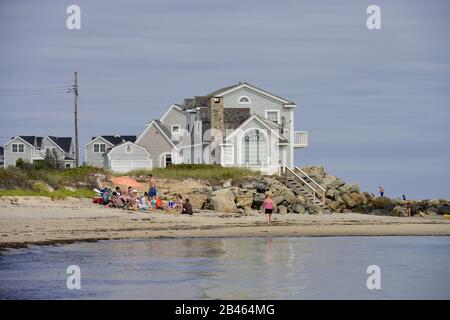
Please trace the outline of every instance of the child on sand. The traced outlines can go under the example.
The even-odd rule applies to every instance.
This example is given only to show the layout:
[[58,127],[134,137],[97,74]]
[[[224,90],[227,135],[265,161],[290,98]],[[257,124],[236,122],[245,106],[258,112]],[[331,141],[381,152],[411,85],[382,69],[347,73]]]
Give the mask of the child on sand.
[[269,192],[266,192],[265,199],[263,203],[263,208],[267,218],[267,223],[269,226],[272,222],[273,203],[273,201]]

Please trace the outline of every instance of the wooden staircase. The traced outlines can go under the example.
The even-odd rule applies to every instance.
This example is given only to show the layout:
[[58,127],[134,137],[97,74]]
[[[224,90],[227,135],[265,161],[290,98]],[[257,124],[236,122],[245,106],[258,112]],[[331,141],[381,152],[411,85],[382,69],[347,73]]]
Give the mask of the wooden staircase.
[[289,188],[296,194],[305,197],[308,202],[316,207],[323,213],[331,213],[330,209],[326,206],[325,201],[325,196],[326,190],[302,170],[295,166],[293,170],[285,166],[284,171],[284,177],[285,185]]

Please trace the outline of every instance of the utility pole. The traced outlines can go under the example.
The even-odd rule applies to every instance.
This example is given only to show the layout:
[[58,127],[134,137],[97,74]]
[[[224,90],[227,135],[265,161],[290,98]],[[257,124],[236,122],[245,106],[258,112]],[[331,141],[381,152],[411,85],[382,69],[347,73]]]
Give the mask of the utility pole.
[[76,152],[75,150],[76,158],[76,167],[79,167],[79,150],[78,129],[78,88],[77,73],[75,70],[74,75],[74,84],[73,89],[75,106],[74,110],[75,128],[75,144]]

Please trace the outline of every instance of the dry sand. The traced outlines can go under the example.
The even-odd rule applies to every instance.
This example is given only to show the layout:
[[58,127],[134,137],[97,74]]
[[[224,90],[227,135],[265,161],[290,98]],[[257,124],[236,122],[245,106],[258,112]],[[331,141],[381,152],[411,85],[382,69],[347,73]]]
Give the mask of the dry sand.
[[106,208],[92,204],[89,199],[69,199],[62,201],[52,201],[47,198],[31,197],[0,197],[0,249],[24,247],[31,244],[37,245],[67,243],[79,241],[94,241],[104,239],[138,239],[188,237],[290,236],[381,236],[396,235],[400,236],[425,235],[450,235],[450,220],[442,216],[412,217],[402,218],[359,214],[307,215],[292,214],[282,215],[274,214],[274,224],[267,227],[263,213],[247,216],[209,212],[199,212],[190,217],[176,213],[148,213]]

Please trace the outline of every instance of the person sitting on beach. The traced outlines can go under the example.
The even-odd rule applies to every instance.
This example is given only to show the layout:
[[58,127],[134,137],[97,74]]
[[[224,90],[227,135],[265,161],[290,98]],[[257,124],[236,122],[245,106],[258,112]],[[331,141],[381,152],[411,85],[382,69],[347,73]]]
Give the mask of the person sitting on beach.
[[182,210],[183,204],[183,198],[181,194],[175,194],[175,200],[174,209],[178,210]]
[[163,202],[161,198],[162,197],[157,196],[155,197],[156,203],[156,209],[164,210]]
[[272,222],[272,214],[274,205],[271,196],[270,192],[266,192],[265,197],[265,199],[263,203],[263,208],[267,218],[267,224],[271,224]]
[[127,205],[127,207],[135,211],[139,210],[138,209],[139,197],[137,190],[132,190],[132,193],[130,197],[129,198],[129,202]]
[[156,209],[156,201],[155,196],[151,196],[150,204],[151,204],[150,210],[151,209],[153,211],[157,210]]
[[149,209],[147,200],[148,198],[148,193],[146,192],[145,191],[144,196],[140,197],[139,196],[138,208],[144,211],[148,209],[148,207]]
[[182,214],[186,214],[193,215],[193,211],[191,203],[190,203],[188,198],[187,198],[182,205],[182,209],[181,212]]
[[117,195],[117,196],[121,197],[122,196],[122,192],[120,188],[120,187],[117,186],[115,189],[115,191]]
[[122,208],[126,205],[125,204],[122,199],[117,193],[118,192],[113,192],[111,197],[110,200],[109,204],[106,206],[113,208]]

